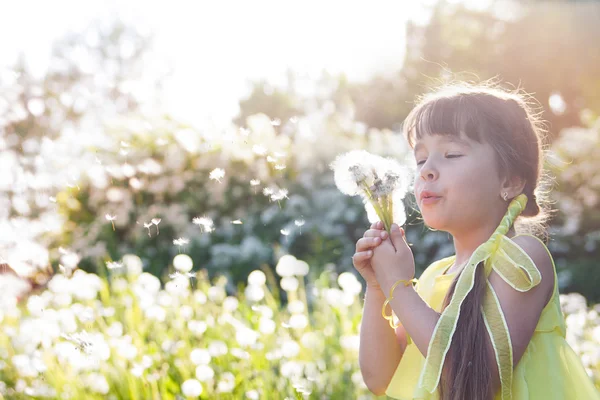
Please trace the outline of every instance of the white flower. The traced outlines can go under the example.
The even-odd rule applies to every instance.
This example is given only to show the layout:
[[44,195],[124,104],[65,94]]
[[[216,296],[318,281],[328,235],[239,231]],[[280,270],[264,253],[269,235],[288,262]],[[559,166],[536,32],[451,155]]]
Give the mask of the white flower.
[[183,383],[181,388],[184,395],[188,397],[198,397],[203,391],[202,385],[201,384],[198,380],[194,379],[189,379],[184,382]]
[[230,372],[226,372],[222,374],[222,379],[218,382],[217,387],[217,392],[222,393],[228,393],[232,391],[235,385],[235,376]]

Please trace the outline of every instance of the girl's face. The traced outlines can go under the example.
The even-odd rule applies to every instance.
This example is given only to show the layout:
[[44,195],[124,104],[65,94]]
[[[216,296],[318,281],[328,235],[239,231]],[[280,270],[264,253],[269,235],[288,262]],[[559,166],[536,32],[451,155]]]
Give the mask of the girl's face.
[[488,143],[475,141],[464,135],[460,137],[444,135],[425,135],[414,145],[414,153],[417,166],[414,189],[417,203],[426,225],[434,229],[448,232],[454,235],[481,225],[486,220],[491,224],[497,223],[497,214],[502,213],[501,182],[497,172],[495,151]]

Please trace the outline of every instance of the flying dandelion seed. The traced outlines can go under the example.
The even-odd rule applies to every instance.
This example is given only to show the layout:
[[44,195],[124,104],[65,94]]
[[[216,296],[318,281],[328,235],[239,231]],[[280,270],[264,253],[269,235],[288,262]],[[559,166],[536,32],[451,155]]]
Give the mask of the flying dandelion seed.
[[154,142],[159,146],[163,146],[167,144],[168,144],[168,140],[164,138],[159,138]]
[[110,221],[112,223],[113,231],[115,231],[115,227],[114,222],[116,220],[116,216],[111,216],[110,214],[106,214],[105,216],[106,220]]
[[204,216],[205,217],[197,217],[193,218],[193,222],[194,224],[199,226],[202,228],[201,232],[210,232],[214,231],[214,224],[212,219],[208,217]]
[[280,126],[281,122],[281,120],[277,118],[271,121],[272,126]]
[[304,224],[305,226],[305,220],[303,219],[299,219],[294,221],[294,224],[300,228],[300,235],[301,233],[301,228]]
[[285,152],[273,152],[274,156],[278,158],[284,157],[288,154]]
[[129,150],[125,149],[121,148],[123,149],[120,149],[119,153],[124,156],[127,156],[129,154]]
[[95,157],[95,162],[98,164],[102,164],[101,160],[96,156]]
[[290,234],[290,230],[286,229],[281,229],[280,232],[282,235],[287,236]]
[[[183,246],[189,243],[189,239],[181,237],[180,238],[173,240],[173,244],[177,245],[179,247],[179,251],[181,250],[181,246]],[[185,252],[185,248],[184,246],[184,250]]]
[[73,268],[69,266],[66,267],[61,264],[59,264],[59,269],[62,274],[69,278],[70,278],[73,276],[73,272],[75,268]]
[[298,117],[294,116],[295,117],[291,117],[289,120],[290,122],[294,124],[298,122]]
[[161,221],[161,219],[159,218],[154,218],[151,220],[152,224],[156,225],[157,229],[157,235],[159,234],[159,230],[158,225]]
[[53,203],[56,203],[57,201],[55,197],[51,196],[49,196],[49,201]]
[[254,191],[255,195],[257,194],[257,190],[256,186],[260,185],[261,181],[258,179],[252,179],[251,181],[250,179],[250,184],[253,188],[254,186]]
[[271,200],[273,201],[277,201],[280,208],[281,210],[281,205],[280,200],[283,200],[284,198],[288,198],[287,193],[288,195],[288,190],[286,189],[279,189],[277,193],[273,193],[271,196]]
[[209,179],[213,180],[217,180],[220,184],[221,182],[220,178],[221,179],[224,177],[225,173],[225,172],[223,169],[219,168],[215,168],[214,170],[210,172]]
[[242,223],[242,221],[238,219],[236,220],[231,221],[232,224],[236,224],[241,225]]
[[123,147],[127,148],[131,146],[130,144],[124,141],[121,141],[120,143],[122,147]]
[[274,191],[274,189],[270,188],[263,188],[263,189],[262,193],[266,196],[269,197],[273,195]]
[[277,158],[273,157],[270,155],[268,155],[267,158],[267,162],[271,163],[275,163],[277,162]]
[[278,170],[282,170],[286,168],[286,165],[282,164],[277,164],[276,166],[275,164],[275,169]]
[[151,234],[150,229],[153,224],[152,222],[148,223],[143,223],[144,226],[147,230],[148,228],[148,236],[151,237]]
[[123,268],[123,263],[121,262],[107,261],[106,264],[107,268],[110,269],[110,270]]

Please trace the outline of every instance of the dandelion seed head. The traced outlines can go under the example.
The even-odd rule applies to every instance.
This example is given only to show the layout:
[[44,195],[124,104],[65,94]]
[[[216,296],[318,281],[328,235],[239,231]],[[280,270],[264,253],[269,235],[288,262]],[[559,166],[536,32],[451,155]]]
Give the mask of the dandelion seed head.
[[106,220],[111,221],[117,220],[115,219],[118,217],[109,214],[105,214],[105,216]]
[[295,220],[294,223],[296,226],[300,227],[304,225],[305,225],[305,220],[303,219],[297,219],[299,220]]
[[354,150],[337,156],[335,160],[330,165],[330,169],[334,170],[334,180],[337,187],[342,193],[352,196],[357,195],[361,193],[361,188],[358,183],[365,181],[367,185],[371,185],[374,179],[373,168],[376,163],[376,158],[369,152],[362,150]]
[[151,220],[152,224],[157,225],[161,222],[161,219],[159,218],[154,218]]
[[144,222],[143,224],[145,228],[150,228],[153,224],[152,222],[148,223],[146,223]]
[[250,182],[251,186],[255,186],[260,185],[261,181],[257,179],[254,179],[250,180]]
[[197,217],[193,218],[193,223],[203,228],[203,231],[208,232],[212,232],[214,229],[214,224],[212,219],[208,217],[204,216],[205,217]]
[[280,232],[282,235],[287,236],[290,234],[290,230],[286,229],[281,229]]

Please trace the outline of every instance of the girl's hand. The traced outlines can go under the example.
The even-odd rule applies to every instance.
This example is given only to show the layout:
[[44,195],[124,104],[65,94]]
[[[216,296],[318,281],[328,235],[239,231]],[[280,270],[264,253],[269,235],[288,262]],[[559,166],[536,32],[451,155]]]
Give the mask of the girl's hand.
[[393,223],[390,238],[384,241],[373,250],[373,254],[370,261],[372,268],[380,287],[386,288],[391,286],[395,282],[400,279],[404,279],[409,280],[415,277],[415,269],[414,258],[411,249],[405,239],[404,230]]
[[354,266],[365,280],[368,286],[376,288],[380,288],[371,265],[372,250],[384,241],[388,236],[387,232],[383,229],[383,223],[379,221],[372,224],[370,229],[365,232],[362,238],[359,239],[356,244],[356,252],[352,258]]

